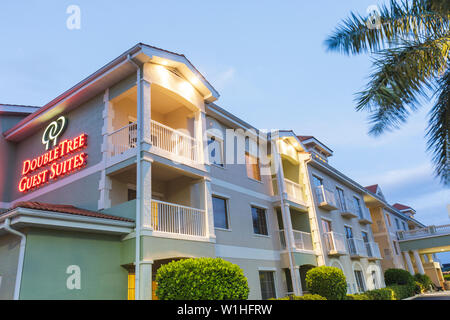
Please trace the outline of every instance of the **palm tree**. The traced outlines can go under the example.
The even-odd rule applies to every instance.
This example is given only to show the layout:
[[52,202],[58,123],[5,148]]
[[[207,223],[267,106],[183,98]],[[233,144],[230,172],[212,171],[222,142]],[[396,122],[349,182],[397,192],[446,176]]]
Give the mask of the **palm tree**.
[[429,118],[426,135],[427,139],[427,150],[431,153],[436,175],[445,186],[450,183],[449,133],[450,113],[450,4],[450,0],[390,0],[387,5],[380,6],[367,17],[352,13],[349,18],[345,19],[325,41],[328,50],[340,52],[349,55],[368,53],[372,55],[373,67],[366,88],[356,94],[356,111],[366,110],[369,114],[370,127],[369,134],[376,136],[400,127],[407,119],[410,113],[418,110],[421,100],[432,98],[434,104],[428,114]]

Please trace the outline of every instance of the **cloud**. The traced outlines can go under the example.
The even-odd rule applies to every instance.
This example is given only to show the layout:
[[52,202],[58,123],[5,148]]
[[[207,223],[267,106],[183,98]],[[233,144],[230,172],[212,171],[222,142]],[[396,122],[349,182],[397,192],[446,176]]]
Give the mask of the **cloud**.
[[439,207],[441,208],[450,205],[450,189],[444,189],[440,190],[434,192],[423,194],[419,196],[415,196],[407,199],[407,203],[417,211],[422,210],[429,209],[435,207]]

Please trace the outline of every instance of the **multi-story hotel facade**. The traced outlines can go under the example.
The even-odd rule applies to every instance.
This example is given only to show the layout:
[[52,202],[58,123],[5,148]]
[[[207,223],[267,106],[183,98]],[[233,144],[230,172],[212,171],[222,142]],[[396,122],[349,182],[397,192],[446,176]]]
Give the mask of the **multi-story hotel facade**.
[[385,211],[386,203],[375,193],[371,192],[332,167],[327,161],[333,151],[313,136],[298,136],[292,131],[261,131],[216,105],[219,94],[185,56],[143,44],[138,44],[43,107],[0,105],[0,279],[0,299],[155,299],[156,273],[160,266],[173,260],[192,257],[219,257],[240,265],[248,280],[251,300],[305,293],[305,275],[310,268],[321,265],[336,266],[346,274],[349,293],[384,287],[383,270],[390,265],[382,259],[387,251],[379,250],[380,232],[374,226],[380,200]]

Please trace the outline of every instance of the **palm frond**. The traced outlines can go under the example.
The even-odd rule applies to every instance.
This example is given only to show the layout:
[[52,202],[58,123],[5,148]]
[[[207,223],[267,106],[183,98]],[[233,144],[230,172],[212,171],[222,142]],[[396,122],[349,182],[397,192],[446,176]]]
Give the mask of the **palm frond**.
[[425,37],[432,34],[445,32],[449,30],[449,15],[442,12],[441,0],[414,0],[410,1],[404,0],[400,1],[390,0],[389,5],[384,5],[379,8],[380,13],[379,20],[375,27],[368,24],[368,18],[352,12],[349,18],[345,19],[325,41],[326,48],[331,51],[338,51],[345,54],[357,54],[365,52],[374,52],[391,47],[392,44],[400,40],[417,40],[421,37]]
[[435,175],[440,178],[442,183],[445,185],[450,185],[450,149],[449,142],[450,120],[450,68],[448,68],[445,74],[438,80],[439,86],[436,92],[437,101],[430,111],[429,116],[429,121],[427,129],[427,149],[432,155],[432,159],[435,169]]
[[370,113],[369,119],[372,127],[368,133],[378,135],[385,131],[398,128],[401,123],[405,122],[410,112],[415,110],[420,106],[418,98],[427,97],[427,90],[435,90],[435,79],[447,69],[447,61],[450,50],[450,40],[449,35],[437,38],[431,37],[420,43],[413,41],[402,41],[402,45],[398,45],[396,48],[386,49],[377,53],[374,63],[373,71],[365,90],[358,93],[356,111],[365,110]]

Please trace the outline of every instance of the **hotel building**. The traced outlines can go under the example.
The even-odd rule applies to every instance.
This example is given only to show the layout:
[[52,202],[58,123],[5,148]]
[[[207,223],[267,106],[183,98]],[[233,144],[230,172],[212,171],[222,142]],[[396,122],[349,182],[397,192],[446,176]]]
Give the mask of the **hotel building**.
[[390,210],[406,215],[391,207],[376,193],[366,189],[331,166],[328,161],[334,151],[313,136],[297,136],[293,131],[263,132],[216,105],[219,94],[185,56],[139,43],[41,108],[0,104],[0,299],[155,299],[156,273],[160,266],[173,260],[192,257],[220,257],[237,264],[243,269],[250,288],[249,299],[265,299],[293,293],[300,295],[306,291],[305,275],[310,268],[321,265],[336,266],[346,274],[349,294],[384,286],[383,269],[391,266],[404,267],[388,253],[383,231],[378,228],[379,215]]

